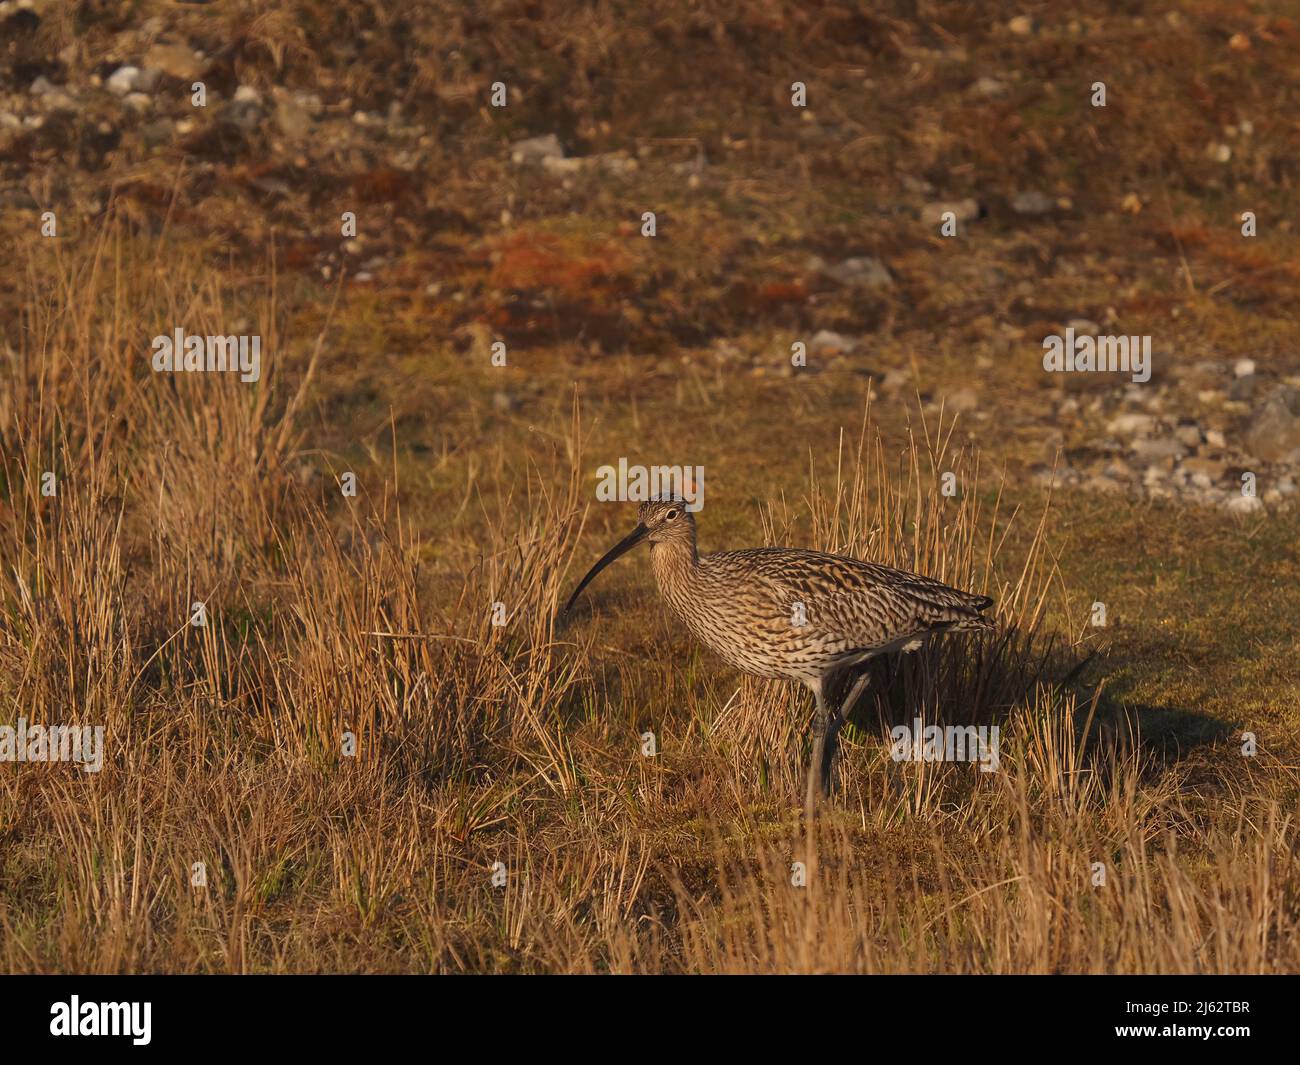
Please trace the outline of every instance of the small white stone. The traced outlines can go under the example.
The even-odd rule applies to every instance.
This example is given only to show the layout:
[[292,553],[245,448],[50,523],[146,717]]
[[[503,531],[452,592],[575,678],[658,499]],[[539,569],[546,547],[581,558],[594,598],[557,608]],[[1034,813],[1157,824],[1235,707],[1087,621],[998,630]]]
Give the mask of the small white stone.
[[1256,373],[1256,364],[1253,359],[1243,358],[1236,361],[1234,365],[1234,376],[1238,378],[1249,376]]
[[109,78],[105,85],[109,91],[119,96],[125,96],[135,89],[141,72],[139,68],[131,65],[124,65],[116,70]]

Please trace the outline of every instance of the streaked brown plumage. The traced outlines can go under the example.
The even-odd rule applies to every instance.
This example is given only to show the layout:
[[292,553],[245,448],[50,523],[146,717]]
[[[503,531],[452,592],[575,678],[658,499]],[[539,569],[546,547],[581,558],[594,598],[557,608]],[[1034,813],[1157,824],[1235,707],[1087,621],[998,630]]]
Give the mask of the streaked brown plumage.
[[667,499],[642,503],[637,528],[596,563],[571,596],[566,611],[586,585],[609,563],[645,539],[651,544],[651,566],[663,599],[688,630],[729,664],[753,676],[795,679],[811,689],[817,704],[807,798],[809,814],[818,794],[827,786],[837,731],[863,689],[865,671],[836,712],[829,711],[824,695],[834,678],[881,653],[915,650],[937,633],[992,629],[993,621],[980,613],[992,605],[992,598],[960,591],[926,577],[842,556],[796,549],[762,548],[698,555],[694,519],[681,500]]

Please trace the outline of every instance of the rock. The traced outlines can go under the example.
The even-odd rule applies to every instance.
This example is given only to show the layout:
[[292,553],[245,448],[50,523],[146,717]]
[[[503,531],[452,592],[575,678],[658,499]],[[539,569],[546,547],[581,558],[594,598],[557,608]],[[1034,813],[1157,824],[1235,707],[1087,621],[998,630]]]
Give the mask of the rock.
[[982,76],[972,84],[969,90],[972,94],[987,97],[996,97],[1005,94],[1007,90],[1006,84],[994,78],[987,76]]
[[43,95],[50,92],[58,91],[58,87],[52,83],[42,75],[35,78],[28,89],[31,95]]
[[588,166],[588,160],[577,158],[571,158],[552,156],[547,156],[541,159],[542,168],[549,174],[560,176],[567,176],[580,172]]
[[1134,441],[1131,448],[1135,457],[1141,461],[1148,462],[1160,462],[1165,460],[1181,458],[1186,452],[1186,448],[1176,440],[1170,439],[1144,439]]
[[1141,413],[1122,413],[1111,419],[1107,426],[1107,431],[1114,434],[1130,436],[1137,435],[1147,435],[1154,429],[1155,421],[1153,416]]
[[622,152],[609,152],[590,157],[590,164],[598,167],[612,174],[621,175],[633,173],[639,169],[638,161]]
[[1035,190],[1018,193],[1011,201],[1012,208],[1016,213],[1024,215],[1037,215],[1049,213],[1055,209],[1056,205],[1055,201],[1045,194]]
[[853,339],[829,330],[820,330],[814,335],[809,343],[809,349],[811,353],[819,355],[840,353],[851,354],[858,347],[858,342]]
[[1225,449],[1227,445],[1225,434],[1221,431],[1216,429],[1207,429],[1205,435],[1205,441],[1207,447],[1220,450]]
[[529,138],[515,142],[511,147],[511,161],[517,165],[537,164],[549,159],[563,159],[564,152],[557,136],[553,133]]
[[1243,358],[1236,361],[1233,368],[1234,377],[1241,378],[1251,376],[1256,373],[1256,364],[1253,359]]
[[1007,28],[1013,35],[1020,36],[1029,36],[1033,31],[1034,26],[1033,21],[1029,16],[1023,15],[1012,18],[1007,24]]
[[1085,482],[1085,489],[1107,495],[1117,494],[1124,490],[1124,486],[1117,481],[1107,476],[1101,475],[1094,475]]
[[1229,511],[1240,514],[1251,514],[1260,512],[1264,509],[1262,501],[1255,495],[1239,495],[1231,496],[1226,505]]
[[1200,428],[1194,423],[1185,423],[1178,426],[1175,431],[1175,437],[1180,443],[1189,448],[1198,448],[1202,442]]
[[1230,400],[1248,402],[1254,399],[1260,382],[1259,375],[1252,373],[1236,377],[1229,387],[1227,395]]
[[240,86],[236,91],[234,99],[222,108],[220,115],[220,121],[247,133],[257,129],[264,117],[260,95],[249,86]]
[[829,278],[839,284],[849,287],[876,288],[891,286],[893,280],[887,268],[877,259],[870,257],[853,257],[845,260],[833,266],[823,268],[823,273]]
[[1283,387],[1276,390],[1264,404],[1256,410],[1244,435],[1244,443],[1250,454],[1259,459],[1270,462],[1283,460],[1300,450],[1300,388]]
[[148,110],[152,105],[152,100],[148,94],[141,92],[130,92],[124,98],[124,104],[137,113],[142,113]]
[[1227,470],[1227,463],[1202,457],[1189,457],[1183,460],[1181,467],[1195,482],[1202,477],[1205,482],[1201,487],[1206,487],[1222,479]]
[[123,97],[136,89],[141,72],[138,67],[130,65],[121,66],[110,76],[105,84],[108,90],[114,94]]
[[57,88],[55,88],[39,96],[39,105],[45,111],[55,113],[76,113],[81,109],[76,100],[69,93]]
[[[541,165],[548,173],[558,176],[567,176],[584,171],[601,170],[617,176],[624,176],[639,170],[638,161],[623,152],[610,152],[584,157],[568,157],[561,155],[545,155],[540,160]],[[522,162],[517,157],[514,162]]]
[[284,90],[280,90],[275,93],[276,105],[275,118],[277,126],[284,137],[292,142],[304,139],[311,131],[311,119],[307,109],[300,100]]
[[982,208],[978,201],[972,198],[957,201],[936,201],[925,205],[921,211],[920,218],[924,224],[938,226],[944,221],[944,215],[951,212],[959,224],[978,219],[982,213]]
[[192,49],[183,44],[155,42],[150,48],[144,58],[145,67],[185,82],[192,82],[200,77],[205,69],[203,63],[197,59]]
[[640,168],[637,159],[618,153],[606,153],[597,157],[603,169],[615,174],[626,174],[635,172]]

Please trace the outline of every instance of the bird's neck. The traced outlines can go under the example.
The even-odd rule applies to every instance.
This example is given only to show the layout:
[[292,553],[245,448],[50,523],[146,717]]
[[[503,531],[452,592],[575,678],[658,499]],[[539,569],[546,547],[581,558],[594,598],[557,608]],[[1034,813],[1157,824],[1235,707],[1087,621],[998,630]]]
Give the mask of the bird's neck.
[[689,583],[692,579],[698,566],[698,554],[693,538],[689,539],[681,538],[652,544],[651,557],[652,568],[659,588],[666,594]]

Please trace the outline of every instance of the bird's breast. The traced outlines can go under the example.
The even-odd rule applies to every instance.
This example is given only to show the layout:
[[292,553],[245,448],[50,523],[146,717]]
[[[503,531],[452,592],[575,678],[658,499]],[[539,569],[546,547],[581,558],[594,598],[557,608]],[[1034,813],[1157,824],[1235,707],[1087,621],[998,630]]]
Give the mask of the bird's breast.
[[825,656],[811,632],[801,630],[797,617],[764,586],[738,587],[733,584],[715,589],[706,578],[661,582],[660,590],[665,603],[691,634],[734,668],[758,677],[785,677],[803,679],[819,672],[818,665]]

